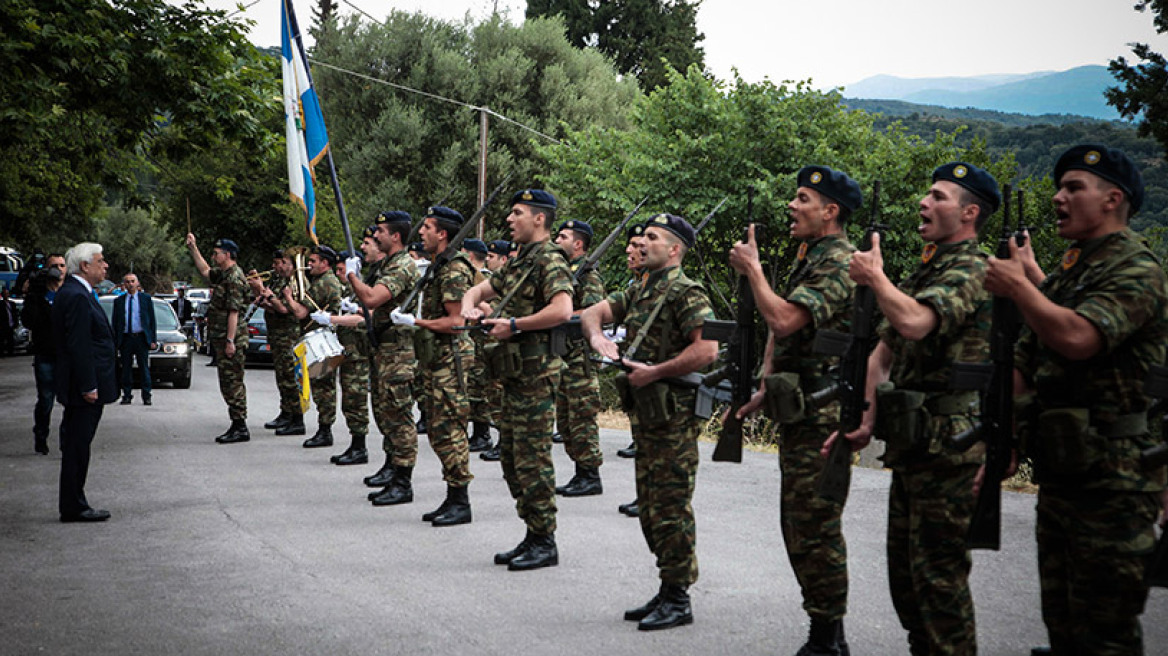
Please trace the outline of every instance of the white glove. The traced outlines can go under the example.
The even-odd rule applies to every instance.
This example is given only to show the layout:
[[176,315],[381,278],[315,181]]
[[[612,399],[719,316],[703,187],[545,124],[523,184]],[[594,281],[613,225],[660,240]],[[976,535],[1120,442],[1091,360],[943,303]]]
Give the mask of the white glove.
[[400,312],[401,311],[396,309],[391,312],[390,317],[394,324],[415,327],[415,317],[411,314]]
[[361,266],[361,261],[359,257],[354,256],[346,259],[345,262],[346,277],[350,274],[360,276]]
[[329,313],[323,310],[319,310],[310,314],[311,319],[312,319],[322,326],[329,326],[331,322]]
[[341,300],[340,305],[342,312],[351,314],[360,312],[361,308],[358,304],[346,298]]

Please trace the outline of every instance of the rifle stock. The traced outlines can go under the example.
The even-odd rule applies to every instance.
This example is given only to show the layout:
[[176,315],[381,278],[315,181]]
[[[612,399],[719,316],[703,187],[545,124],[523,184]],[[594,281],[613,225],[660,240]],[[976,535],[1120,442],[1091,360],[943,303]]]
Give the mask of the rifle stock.
[[[840,503],[845,501],[849,490],[852,455],[851,443],[843,436],[859,427],[869,403],[865,396],[867,378],[869,349],[874,332],[876,303],[874,294],[868,286],[858,286],[854,293],[850,334],[821,330],[817,332],[814,348],[816,352],[828,355],[837,355],[841,357],[836,384],[811,395],[813,402],[825,405],[838,397],[840,404],[840,420],[837,435],[816,484],[818,496]],[[873,234],[883,234],[887,227],[879,223],[881,182],[877,180],[873,185],[869,225],[866,230],[861,247],[864,251],[871,250]]]

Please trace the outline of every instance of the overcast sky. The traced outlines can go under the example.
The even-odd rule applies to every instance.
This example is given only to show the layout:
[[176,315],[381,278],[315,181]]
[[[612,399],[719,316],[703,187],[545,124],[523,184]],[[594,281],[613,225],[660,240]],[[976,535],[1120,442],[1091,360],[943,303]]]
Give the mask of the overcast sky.
[[[703,33],[707,67],[719,78],[729,78],[734,67],[751,83],[768,77],[773,81],[812,79],[814,87],[843,86],[880,73],[911,78],[1058,71],[1090,64],[1104,65],[1118,55],[1130,56],[1129,42],[1149,42],[1157,52],[1168,53],[1168,35],[1156,35],[1150,14],[1133,11],[1134,0],[984,0],[960,3],[943,0],[838,0],[826,2],[784,2],[772,0],[704,0],[699,11],[698,28]],[[468,13],[479,20],[497,7],[517,22],[523,20],[525,0],[338,0],[342,16],[358,11],[353,6],[382,19],[391,7],[405,11],[418,11],[449,19],[460,19]],[[260,0],[241,14],[257,22],[250,36],[258,46],[278,45],[279,0]],[[310,21],[313,0],[293,0],[302,27]],[[214,8],[235,8],[238,0],[206,0]]]

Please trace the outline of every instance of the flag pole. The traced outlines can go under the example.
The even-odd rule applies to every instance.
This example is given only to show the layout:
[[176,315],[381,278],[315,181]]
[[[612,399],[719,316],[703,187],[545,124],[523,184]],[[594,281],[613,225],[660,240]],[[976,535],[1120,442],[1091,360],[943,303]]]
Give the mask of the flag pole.
[[[330,142],[326,150],[326,155],[331,183],[333,188],[347,249],[351,255],[356,255],[351,232],[337,176],[333,157],[330,137]],[[304,69],[310,85],[315,88],[303,41],[294,10],[292,0],[283,0],[286,7],[290,24],[294,37],[295,45],[299,50],[305,64]]]

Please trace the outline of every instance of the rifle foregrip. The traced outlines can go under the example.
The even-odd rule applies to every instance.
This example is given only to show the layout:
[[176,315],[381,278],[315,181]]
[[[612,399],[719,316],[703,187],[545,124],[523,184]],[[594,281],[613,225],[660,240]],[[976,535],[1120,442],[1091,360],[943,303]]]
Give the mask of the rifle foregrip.
[[741,463],[742,459],[743,440],[742,431],[742,421],[734,417],[740,406],[732,404],[726,419],[723,424],[712,458],[712,461]]

